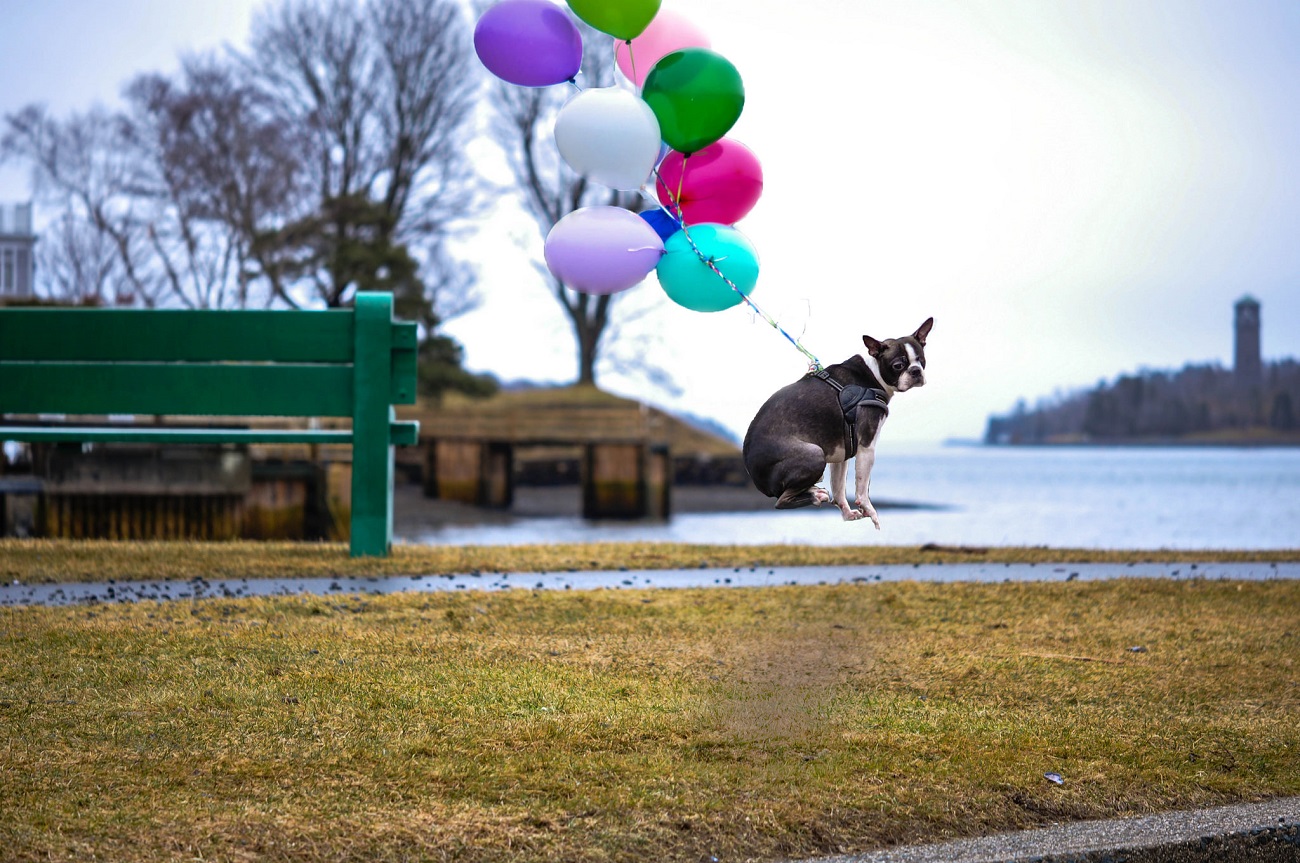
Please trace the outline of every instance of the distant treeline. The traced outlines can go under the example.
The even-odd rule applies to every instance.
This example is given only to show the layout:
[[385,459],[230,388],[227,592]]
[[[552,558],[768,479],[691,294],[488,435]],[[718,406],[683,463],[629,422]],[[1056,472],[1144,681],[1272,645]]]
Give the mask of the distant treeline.
[[1276,441],[1300,444],[1300,362],[1289,359],[1264,365],[1259,381],[1243,382],[1235,373],[1215,365],[1189,365],[1178,371],[1144,371],[1120,376],[1112,383],[1101,382],[1093,389],[1062,394],[1041,400],[1031,409],[1022,399],[1008,415],[990,417],[984,442],[1002,444],[1074,443],[1115,443],[1131,441]]

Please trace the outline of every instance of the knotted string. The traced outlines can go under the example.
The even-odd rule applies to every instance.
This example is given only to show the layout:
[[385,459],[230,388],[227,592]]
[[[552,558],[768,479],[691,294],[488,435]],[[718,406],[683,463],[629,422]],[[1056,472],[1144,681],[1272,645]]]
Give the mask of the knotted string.
[[677,223],[691,248],[702,262],[739,296],[742,301],[755,313],[787,339],[810,363],[809,372],[819,372],[824,368],[818,358],[797,339],[788,332],[770,315],[763,310],[728,277],[720,269],[715,258],[705,256],[691,236],[689,229],[683,218],[679,215],[682,211],[680,201],[685,171],[685,162],[675,195],[663,181],[657,165],[653,172],[658,184],[669,193],[671,208],[652,198],[658,207]]
[[[691,248],[700,260],[729,287],[734,291],[749,308],[778,332],[810,361],[809,372],[820,372],[824,368],[818,358],[780,325],[776,319],[761,308],[746,294],[718,267],[715,259],[705,256],[691,236],[684,219],[680,202],[685,174],[685,160],[678,181],[678,186],[675,195],[663,181],[657,164],[652,171],[658,185],[663,187],[669,194],[671,207],[667,206],[642,186],[641,190],[645,197],[677,223]],[[626,44],[632,69],[631,78],[635,86],[636,74],[635,54],[631,41],[627,39]],[[576,77],[568,82],[581,93],[583,88],[577,83]],[[619,42],[614,40],[615,65],[617,65],[617,51]]]

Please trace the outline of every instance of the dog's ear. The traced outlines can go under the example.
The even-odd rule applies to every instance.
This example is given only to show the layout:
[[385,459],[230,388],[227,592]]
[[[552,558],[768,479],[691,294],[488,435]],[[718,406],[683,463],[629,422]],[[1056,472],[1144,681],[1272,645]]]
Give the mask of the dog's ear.
[[926,342],[926,339],[933,326],[933,317],[926,320],[917,330],[913,335],[917,342],[924,346]]
[[883,347],[882,343],[875,339],[867,335],[863,335],[862,338],[869,354],[874,357],[878,357]]

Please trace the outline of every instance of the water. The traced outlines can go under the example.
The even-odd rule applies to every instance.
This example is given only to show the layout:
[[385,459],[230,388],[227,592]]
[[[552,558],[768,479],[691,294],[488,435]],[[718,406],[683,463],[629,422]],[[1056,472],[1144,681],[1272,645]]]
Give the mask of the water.
[[156,580],[131,582],[44,584],[0,583],[0,607],[249,598],[259,596],[341,596],[469,591],[715,588],[914,581],[937,582],[1040,582],[1128,578],[1269,580],[1300,579],[1300,563],[1259,563],[1241,562],[1188,564],[1149,562],[1077,564],[1000,564],[975,562],[948,564],[719,568],[530,573],[526,572],[362,577],[324,577],[211,580],[196,577],[187,581]]
[[[401,538],[409,542],[485,545],[554,542],[655,541],[731,544],[797,543],[823,545],[883,544],[1012,545],[1159,550],[1300,548],[1300,449],[1156,448],[987,448],[974,446],[888,450],[880,454],[873,477],[873,499],[905,501],[921,507],[881,509],[882,532],[866,522],[844,523],[833,509],[682,514],[666,522],[587,522],[579,518],[511,518],[502,523],[448,526]],[[1266,579],[1300,577],[1300,563],[1174,564],[1148,563],[1042,565],[968,564],[948,565],[756,568],[574,573],[478,573],[443,576],[244,580],[65,585],[0,585],[0,606],[308,594],[333,595],[462,590],[716,587],[907,580],[948,581],[1056,580],[1125,577]]]
[[844,523],[835,509],[680,514],[665,522],[587,522],[579,518],[517,518],[506,524],[460,525],[424,530],[400,539],[413,543],[494,545],[557,542],[651,541],[728,544],[907,545],[930,543],[961,545],[1017,545],[1090,548],[1159,549],[1271,549],[1300,547],[1300,448],[1047,447],[1037,448],[962,446],[911,448],[883,446],[872,478],[872,499],[924,504],[919,508],[881,510],[882,531],[876,531],[869,522]]

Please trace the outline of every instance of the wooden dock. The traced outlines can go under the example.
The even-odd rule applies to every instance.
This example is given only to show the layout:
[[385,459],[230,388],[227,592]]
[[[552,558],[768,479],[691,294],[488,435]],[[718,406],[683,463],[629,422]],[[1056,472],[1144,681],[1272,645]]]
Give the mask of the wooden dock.
[[[663,411],[586,386],[504,393],[483,402],[450,396],[442,403],[399,408],[400,417],[421,421],[420,446],[398,449],[399,481],[419,483],[427,497],[504,510],[514,503],[516,484],[580,485],[583,516],[593,519],[667,518],[671,515],[673,482],[731,485],[746,483],[735,444],[695,428]],[[0,534],[131,539],[194,538],[344,539],[348,522],[351,455],[349,446],[296,444],[165,448],[136,445],[48,445],[34,446],[34,473],[6,476],[0,486]],[[185,425],[187,417],[152,417],[152,423]],[[338,420],[305,420],[314,428],[333,428]],[[257,427],[257,418],[231,418],[226,420]]]
[[459,403],[420,413],[423,490],[428,497],[493,508],[510,508],[514,497],[517,452],[525,448],[576,449],[580,453],[578,481],[582,489],[583,517],[593,519],[664,518],[670,516],[672,468],[667,421],[662,413],[619,399],[574,404],[571,399],[553,397],[549,400],[491,400],[479,403]]

